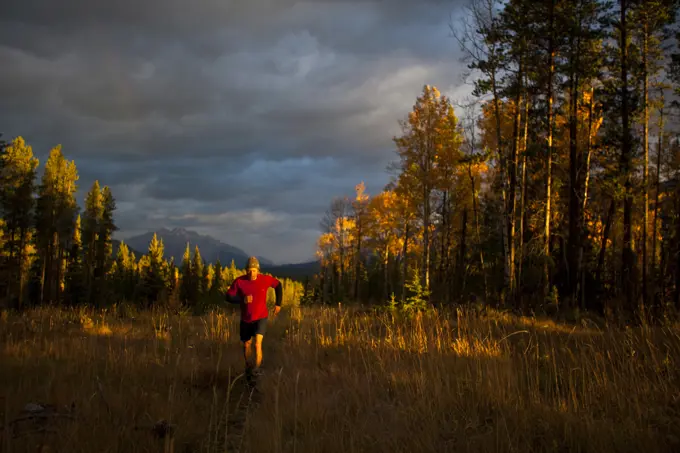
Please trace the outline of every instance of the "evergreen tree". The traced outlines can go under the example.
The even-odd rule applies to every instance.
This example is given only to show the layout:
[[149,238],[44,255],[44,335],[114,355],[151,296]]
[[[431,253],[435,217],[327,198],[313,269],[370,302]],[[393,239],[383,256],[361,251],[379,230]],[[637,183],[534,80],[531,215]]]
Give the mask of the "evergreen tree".
[[590,90],[601,70],[603,56],[601,50],[605,32],[600,25],[603,19],[603,4],[597,0],[576,0],[567,5],[561,18],[567,31],[563,50],[565,57],[558,70],[564,77],[567,96],[567,106],[569,149],[568,235],[567,258],[568,263],[566,300],[569,307],[577,307],[580,294],[579,287],[581,279],[581,265],[579,258],[584,237],[583,230],[583,201],[584,185],[587,172],[585,162],[586,150],[579,144],[579,113],[584,91]]
[[65,291],[68,303],[73,306],[85,302],[85,289],[84,270],[82,256],[81,225],[81,216],[78,214],[73,231],[73,238],[69,252],[67,265]]
[[232,258],[232,260],[229,267],[224,269],[226,270],[224,279],[225,281],[225,285],[227,286],[231,285],[234,280],[238,277],[239,273],[239,272],[236,265],[234,260]]
[[73,237],[73,230],[78,209],[75,198],[77,187],[78,173],[74,162],[65,160],[59,145],[51,150],[39,188],[36,209],[36,246],[38,254],[40,274],[38,278],[40,286],[39,301],[43,303],[54,303],[60,300],[63,277],[65,253]]
[[97,267],[97,247],[98,239],[103,212],[103,204],[102,195],[99,182],[95,180],[86,196],[83,217],[82,237],[83,241],[84,256],[85,282],[87,293],[86,297],[89,304],[98,297],[98,280],[100,276]]
[[195,245],[194,252],[192,262],[192,276],[195,280],[192,282],[193,286],[192,290],[195,291],[194,296],[195,297],[194,302],[197,303],[202,296],[204,291],[204,263],[202,258],[200,252],[198,245]]
[[181,283],[180,298],[183,303],[192,304],[195,300],[195,295],[193,289],[193,272],[191,259],[190,244],[187,242],[181,265]]
[[6,256],[6,262],[4,279],[6,283],[6,296],[8,301],[15,301],[18,308],[23,305],[24,288],[26,281],[27,255],[26,250],[29,243],[30,230],[33,223],[34,193],[34,183],[39,160],[33,157],[32,148],[26,144],[22,137],[17,137],[9,144],[2,147],[0,166],[0,211],[5,222],[3,239]]
[[98,224],[97,240],[96,245],[96,255],[95,266],[97,278],[104,278],[108,272],[112,261],[112,237],[114,232],[118,229],[114,221],[114,212],[116,208],[115,200],[109,187],[105,186],[101,191],[102,209],[102,213],[101,218]]
[[642,173],[643,208],[642,233],[642,303],[643,307],[647,306],[648,292],[648,245],[649,239],[648,228],[650,223],[649,214],[649,194],[650,190],[649,175],[649,145],[650,113],[653,106],[658,105],[661,97],[654,99],[650,98],[650,89],[655,88],[663,89],[664,85],[657,78],[663,69],[665,57],[662,43],[670,37],[670,30],[666,27],[674,21],[677,2],[670,0],[640,0],[633,7],[631,13],[632,19],[631,36],[640,54],[640,62],[637,66],[636,77],[639,81],[640,98],[642,103],[641,110],[643,168]]
[[137,291],[138,297],[147,307],[156,303],[168,294],[169,280],[168,266],[164,259],[164,248],[162,239],[158,238],[155,232],[148,248],[148,253],[141,258],[138,265],[141,280]]
[[121,241],[114,263],[111,268],[111,278],[113,282],[113,287],[116,288],[116,294],[123,300],[131,301],[134,295],[134,290],[137,283],[136,275],[137,277],[136,264],[134,254],[130,251],[128,245]]
[[211,300],[215,301],[216,303],[220,303],[223,299],[223,295],[226,291],[223,276],[223,270],[219,257],[214,265],[213,274],[214,274],[210,288],[210,294]]
[[203,285],[202,283],[204,297],[206,298],[210,295],[210,291],[215,277],[215,269],[211,263],[204,267],[203,276]]

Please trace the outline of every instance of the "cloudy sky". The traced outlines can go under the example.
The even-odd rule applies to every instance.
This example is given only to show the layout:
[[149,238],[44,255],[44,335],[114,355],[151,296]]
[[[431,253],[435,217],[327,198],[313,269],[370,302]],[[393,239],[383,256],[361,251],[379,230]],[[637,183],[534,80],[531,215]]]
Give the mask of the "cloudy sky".
[[385,166],[396,157],[391,137],[399,132],[398,121],[408,113],[424,84],[436,85],[443,93],[461,101],[470,89],[461,83],[458,46],[450,36],[449,21],[460,14],[460,0],[120,0],[101,3],[89,0],[17,0],[3,6],[0,19],[0,130],[6,139],[22,134],[43,163],[51,147],[60,143],[66,156],[77,163],[82,193],[97,179],[112,188],[118,207],[116,217],[119,239],[159,228],[185,227],[209,235],[279,263],[304,261],[313,257],[321,219],[333,196],[350,195],[356,183],[364,180],[370,194],[380,191],[389,178]]

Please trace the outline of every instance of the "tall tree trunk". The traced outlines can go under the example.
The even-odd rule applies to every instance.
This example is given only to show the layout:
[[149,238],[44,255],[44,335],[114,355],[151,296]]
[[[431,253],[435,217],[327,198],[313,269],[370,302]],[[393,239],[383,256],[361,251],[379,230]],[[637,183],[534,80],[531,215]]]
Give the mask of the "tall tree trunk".
[[551,0],[549,12],[550,34],[548,46],[548,89],[547,96],[548,100],[547,113],[547,125],[548,129],[547,140],[546,171],[546,204],[545,213],[544,236],[544,298],[546,300],[551,290],[551,284],[550,267],[549,263],[551,251],[550,248],[551,228],[552,176],[553,131],[553,106],[554,100],[553,83],[555,68],[554,30],[555,8],[555,0]]
[[584,259],[584,250],[587,237],[586,210],[587,206],[591,164],[593,133],[594,88],[591,86],[590,95],[588,125],[588,140],[587,140],[585,176],[582,206],[582,221],[581,226],[582,234],[579,253],[580,284],[581,302],[581,307],[583,310],[587,309],[585,277],[586,275]]
[[439,277],[439,284],[443,287],[445,292],[444,299],[448,301],[449,291],[446,281],[448,281],[447,277],[448,271],[447,264],[448,266],[448,255],[449,235],[450,229],[449,225],[450,221],[448,213],[448,191],[443,192],[442,210],[441,214],[442,218],[442,235],[444,236],[441,241],[440,248]]
[[430,224],[429,220],[430,216],[430,211],[429,194],[428,194],[425,201],[424,214],[425,219],[424,225],[423,242],[422,283],[425,290],[430,289],[430,276],[429,272],[430,268]]
[[321,292],[322,304],[328,304],[328,291],[327,276],[329,271],[328,269],[328,265],[324,266],[320,275],[320,282]]
[[521,305],[523,300],[522,293],[522,284],[523,280],[522,275],[524,256],[524,236],[525,214],[527,187],[527,159],[528,137],[529,109],[529,99],[527,95],[525,102],[524,125],[523,137],[522,156],[521,198],[520,215],[518,258],[518,266],[517,278],[519,291],[518,289],[517,293],[519,297],[517,301],[517,306]]
[[[62,302],[62,284],[64,276],[63,269],[64,271],[64,247],[59,243],[58,257],[57,262],[58,263],[55,290],[55,302],[59,304]],[[95,306],[99,307],[101,302],[100,300],[95,301]],[[98,292],[98,296],[100,295]]]
[[19,266],[18,270],[19,274],[19,285],[18,300],[18,304],[19,310],[23,308],[24,297],[25,277],[25,273],[24,269],[27,258],[25,251],[27,240],[27,229],[22,227],[20,230],[19,262]]
[[643,106],[644,110],[643,127],[643,146],[644,160],[643,179],[644,201],[643,235],[642,246],[642,310],[646,309],[648,301],[647,262],[648,225],[649,221],[649,199],[648,176],[649,154],[648,128],[649,124],[648,91],[648,71],[647,64],[648,42],[648,21],[645,20],[643,35],[642,68],[643,74]]
[[674,295],[675,303],[675,308],[680,310],[680,215],[678,215],[680,212],[680,188],[678,188],[675,193],[676,201],[676,216],[675,225],[676,229],[675,252],[676,259],[675,262],[675,291]]
[[360,299],[360,287],[359,283],[361,270],[362,260],[361,250],[362,242],[362,223],[361,218],[358,223],[357,234],[357,246],[356,257],[354,291],[354,299],[358,302]]
[[389,240],[386,240],[384,251],[383,272],[383,296],[384,300],[389,300],[390,296],[389,287]]
[[12,306],[13,292],[14,271],[15,265],[15,229],[12,225],[8,232],[8,240],[9,246],[7,263],[7,267],[6,282],[7,282],[6,293],[7,301],[10,306]]
[[516,233],[517,199],[516,193],[517,185],[517,173],[519,164],[518,160],[519,156],[520,138],[521,110],[520,106],[522,102],[522,85],[523,71],[521,59],[520,60],[517,78],[518,82],[513,125],[513,140],[509,171],[509,189],[508,193],[510,197],[507,216],[509,220],[508,229],[509,253],[510,281],[510,290],[509,297],[515,304],[516,300],[515,294],[516,290]]
[[401,284],[401,298],[402,304],[406,300],[405,293],[406,282],[408,275],[408,265],[407,254],[408,250],[409,230],[409,226],[407,222],[405,229],[403,251],[402,250],[403,262],[403,272]]
[[659,275],[657,281],[659,294],[659,298],[662,302],[666,297],[666,277],[668,274],[667,270],[668,256],[668,247],[664,247],[664,244],[662,242],[660,250]]
[[[578,100],[579,94],[578,83],[578,76],[576,70],[572,68],[573,72],[570,77],[569,97],[569,179],[570,183],[569,198],[569,216],[568,267],[569,307],[578,307],[578,281],[580,275],[578,257],[581,239],[581,207],[579,201],[581,193],[580,189],[581,153],[578,148],[578,136],[577,132],[578,120]],[[578,61],[578,49],[577,51],[576,61]]]
[[344,297],[345,279],[346,279],[345,274],[345,220],[343,216],[342,223],[342,231],[340,232],[339,251],[340,262],[339,263],[339,274],[337,280],[337,295],[336,299],[341,299]]
[[511,287],[511,279],[509,243],[508,232],[509,219],[508,218],[508,193],[506,173],[506,160],[503,151],[501,121],[500,99],[496,82],[496,74],[492,71],[491,78],[491,82],[493,97],[495,122],[496,122],[497,155],[499,160],[499,164],[501,185],[501,191],[503,203],[503,223],[501,230],[503,244],[504,262],[504,285],[502,291],[500,300],[501,304],[505,304],[506,295],[505,293],[506,289]]
[[611,227],[615,213],[615,200],[616,199],[612,198],[605,222],[602,236],[601,245],[598,257],[598,261],[596,273],[596,280],[600,286],[603,286],[602,275],[604,269],[605,257],[607,242],[609,238]]
[[481,237],[479,221],[478,206],[478,192],[477,194],[475,179],[472,172],[472,167],[471,163],[468,167],[468,171],[471,184],[473,210],[476,233],[476,238],[479,249],[480,265],[483,276],[484,283],[485,301],[488,301],[489,296],[487,275],[485,266],[484,255],[481,245]]
[[452,297],[452,293],[451,288],[453,280],[452,271],[455,265],[451,251],[452,249],[453,235],[453,223],[451,220],[451,214],[455,208],[452,203],[452,198],[450,193],[448,194],[447,221],[446,244],[444,249],[446,258],[445,269],[445,276],[444,285],[446,289],[446,300],[450,301]]
[[635,286],[633,280],[634,254],[632,247],[632,220],[633,200],[631,171],[632,173],[632,155],[629,116],[628,81],[628,40],[627,17],[627,0],[620,0],[620,22],[621,26],[620,35],[621,64],[622,100],[621,104],[622,132],[621,166],[624,179],[624,194],[623,213],[622,278],[628,310],[634,311],[635,297],[633,293]]
[[423,160],[424,165],[421,165],[425,177],[423,183],[423,246],[422,269],[422,285],[425,291],[429,291],[430,287],[431,240],[430,232],[431,218],[431,195],[432,191],[430,178],[432,169],[431,166],[431,158],[435,152],[435,147],[433,129],[433,116],[437,114],[430,108],[427,115],[427,134],[425,146],[426,151],[426,155]]
[[[657,150],[657,154],[655,182],[654,216],[654,220],[652,232],[652,249],[651,274],[654,282],[659,281],[656,277],[657,244],[657,232],[658,212],[660,183],[660,170],[662,159],[664,132],[664,99],[662,94],[660,102],[661,104],[659,111],[659,121],[658,125],[659,131]],[[656,283],[654,285],[653,294],[656,294],[658,289]]]
[[49,269],[50,273],[48,278],[49,286],[49,290],[48,303],[53,304],[56,300],[58,276],[58,271],[59,261],[58,259],[60,250],[58,232],[54,232],[52,236],[52,252],[50,257],[51,259],[51,265]]
[[42,257],[41,267],[40,286],[40,295],[39,299],[40,305],[43,305],[45,301],[46,291],[46,277],[47,271],[49,264],[49,260],[50,246],[48,241],[46,248],[46,252]]
[[457,286],[460,292],[460,296],[463,296],[465,284],[466,264],[465,265],[467,249],[466,248],[467,243],[466,239],[468,216],[467,206],[463,210],[462,223],[461,234],[460,253],[458,261],[458,273],[457,271],[459,281]]

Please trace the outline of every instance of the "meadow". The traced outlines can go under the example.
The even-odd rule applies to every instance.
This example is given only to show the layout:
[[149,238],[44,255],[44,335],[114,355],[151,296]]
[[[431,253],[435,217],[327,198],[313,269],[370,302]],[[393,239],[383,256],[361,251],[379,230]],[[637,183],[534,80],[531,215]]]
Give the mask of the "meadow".
[[264,375],[254,398],[244,384],[237,312],[218,309],[202,316],[159,311],[138,312],[123,306],[107,310],[42,308],[18,314],[3,311],[0,321],[0,444],[2,452],[329,452],[640,452],[680,451],[680,325],[628,328],[585,320],[577,324],[561,324],[547,319],[525,318],[487,309],[454,309],[412,316],[357,308],[288,307],[270,324],[264,347]]

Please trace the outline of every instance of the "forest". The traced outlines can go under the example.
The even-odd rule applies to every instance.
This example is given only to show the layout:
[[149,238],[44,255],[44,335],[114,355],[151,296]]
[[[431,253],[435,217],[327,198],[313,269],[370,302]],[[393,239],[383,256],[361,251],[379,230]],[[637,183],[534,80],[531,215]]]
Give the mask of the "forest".
[[392,179],[380,194],[367,194],[363,183],[356,185],[356,196],[336,196],[322,220],[323,233],[318,240],[318,254],[323,266],[317,299],[331,302],[347,298],[368,301],[384,301],[410,309],[452,303],[481,303],[525,313],[574,315],[579,312],[620,315],[630,319],[658,319],[680,308],[680,165],[677,97],[680,80],[676,21],[677,2],[663,0],[606,2],[595,0],[508,1],[480,0],[471,3],[462,20],[451,25],[453,39],[463,52],[469,83],[475,84],[471,99],[450,100],[434,86],[426,85],[401,124],[402,133],[394,138],[396,161],[387,169]]
[[[231,282],[245,272],[233,262],[223,266],[221,262],[207,263],[202,259],[199,248],[188,243],[180,264],[175,264],[175,257],[166,257],[161,239],[154,235],[145,254],[138,256],[122,241],[114,257],[112,236],[117,229],[114,218],[116,203],[110,188],[95,181],[85,196],[84,209],[79,207],[75,196],[79,178],[75,162],[67,160],[60,145],[52,148],[39,182],[37,176],[39,164],[30,145],[20,136],[1,144],[0,179],[0,209],[2,213],[2,254],[0,262],[0,307],[19,309],[47,305],[70,307],[89,306],[100,308],[127,302],[138,308],[160,307],[174,309],[189,309],[196,313],[225,304],[224,295]],[[303,295],[302,284],[288,279],[281,279],[284,284],[284,295],[290,303],[297,303]]]

